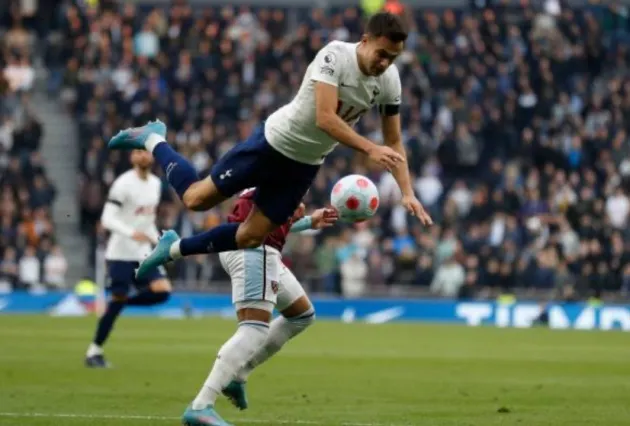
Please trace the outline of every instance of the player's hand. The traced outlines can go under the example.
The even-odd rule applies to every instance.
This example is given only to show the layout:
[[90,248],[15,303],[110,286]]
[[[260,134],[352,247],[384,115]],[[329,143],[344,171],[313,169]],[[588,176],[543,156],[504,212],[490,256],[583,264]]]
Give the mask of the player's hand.
[[300,203],[300,204],[296,210],[294,212],[292,219],[294,221],[296,221],[304,217],[306,213],[306,207],[304,203]]
[[150,243],[153,241],[152,240],[149,236],[144,233],[137,231],[136,230],[132,236],[132,240],[142,243]]
[[389,170],[393,169],[399,164],[403,162],[404,160],[403,156],[390,147],[381,145],[374,145],[374,147],[368,152],[368,156],[370,160]]
[[418,218],[423,225],[428,226],[432,226],[433,222],[429,214],[425,210],[421,203],[414,195],[403,196],[401,203],[409,213]]
[[336,209],[330,208],[321,208],[313,212],[311,216],[312,223],[311,225],[312,229],[321,229],[330,227],[334,225],[337,221],[339,217]]

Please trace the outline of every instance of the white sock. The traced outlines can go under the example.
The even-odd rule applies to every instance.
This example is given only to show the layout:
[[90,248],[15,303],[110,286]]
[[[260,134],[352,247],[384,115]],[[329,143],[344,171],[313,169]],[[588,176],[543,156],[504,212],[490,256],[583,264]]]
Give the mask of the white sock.
[[157,145],[160,143],[164,143],[167,141],[160,135],[155,133],[151,133],[147,138],[145,142],[145,146],[146,150],[152,153]]
[[91,343],[88,348],[87,350],[86,357],[90,357],[98,355],[102,355],[104,351],[103,351],[102,347],[99,346],[94,343]]
[[170,247],[169,252],[171,259],[176,260],[177,260],[183,257],[180,250],[180,245],[181,239],[172,244]]
[[197,410],[205,408],[210,405],[214,405],[217,398],[222,392],[225,387],[235,378],[236,374],[252,356],[265,342],[269,333],[269,324],[257,321],[244,321],[239,324],[239,327],[236,332],[219,350],[217,358],[209,375],[197,396],[192,404],[192,409]]
[[273,320],[270,326],[269,334],[265,343],[240,370],[237,375],[237,380],[245,382],[253,370],[277,353],[287,342],[298,335],[311,325],[315,318],[315,310],[311,308],[299,316],[288,319],[280,316]]

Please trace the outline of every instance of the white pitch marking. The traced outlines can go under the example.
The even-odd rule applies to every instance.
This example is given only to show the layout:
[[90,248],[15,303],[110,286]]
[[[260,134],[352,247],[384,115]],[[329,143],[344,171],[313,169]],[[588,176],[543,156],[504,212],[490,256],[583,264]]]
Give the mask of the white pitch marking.
[[[165,421],[171,421],[180,420],[180,417],[141,415],[126,415],[104,414],[58,413],[47,413],[29,412],[25,413],[7,412],[0,412],[0,417],[25,418],[65,418],[88,419],[103,419],[126,420],[142,420]],[[236,421],[241,422],[263,424],[287,424],[310,425],[328,425],[331,423],[325,422],[302,420],[273,420],[255,419],[241,418]],[[341,422],[338,426],[406,426],[408,425],[396,424],[372,423]]]

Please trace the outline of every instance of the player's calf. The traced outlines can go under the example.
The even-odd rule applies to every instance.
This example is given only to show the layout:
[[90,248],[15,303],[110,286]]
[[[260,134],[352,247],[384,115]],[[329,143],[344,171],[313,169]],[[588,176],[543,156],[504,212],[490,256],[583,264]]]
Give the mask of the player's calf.
[[269,319],[274,306],[271,302],[260,300],[236,307],[239,319],[239,325],[236,332],[220,349],[212,369],[202,388],[190,407],[194,410],[201,410],[215,405],[217,397],[222,394],[224,390],[236,376],[237,373],[260,347],[264,345],[269,333]]
[[94,338],[86,353],[85,362],[85,366],[92,368],[106,368],[111,365],[106,361],[103,349],[104,344],[113,329],[115,322],[127,303],[127,296],[124,294],[113,294],[111,299],[108,304],[104,313],[99,320]]
[[269,335],[265,343],[242,368],[237,375],[237,382],[245,382],[253,370],[277,353],[290,340],[300,334],[313,324],[315,317],[315,311],[308,298],[304,295],[299,298],[292,304],[281,312],[282,315],[272,321],[270,327]]
[[266,238],[278,225],[274,223],[258,208],[254,207],[247,219],[242,223],[240,225],[235,236],[236,244],[239,249],[255,248],[261,246]]

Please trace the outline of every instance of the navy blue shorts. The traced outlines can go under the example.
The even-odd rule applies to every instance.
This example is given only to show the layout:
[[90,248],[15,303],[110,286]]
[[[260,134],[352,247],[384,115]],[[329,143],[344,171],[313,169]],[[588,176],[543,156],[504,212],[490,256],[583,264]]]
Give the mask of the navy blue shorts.
[[163,267],[156,268],[145,278],[139,280],[135,278],[135,270],[138,266],[140,262],[126,261],[121,261],[107,260],[108,280],[108,290],[113,294],[117,296],[123,296],[127,295],[133,286],[137,292],[149,287],[150,283],[156,280],[161,279],[166,277],[166,272]]
[[230,197],[245,189],[255,187],[254,201],[257,207],[276,225],[282,225],[290,219],[311,185],[319,169],[319,165],[308,165],[291,159],[280,153],[270,146],[264,136],[264,123],[256,128],[247,140],[238,144],[217,161],[211,171],[210,176],[221,194],[226,197]]

